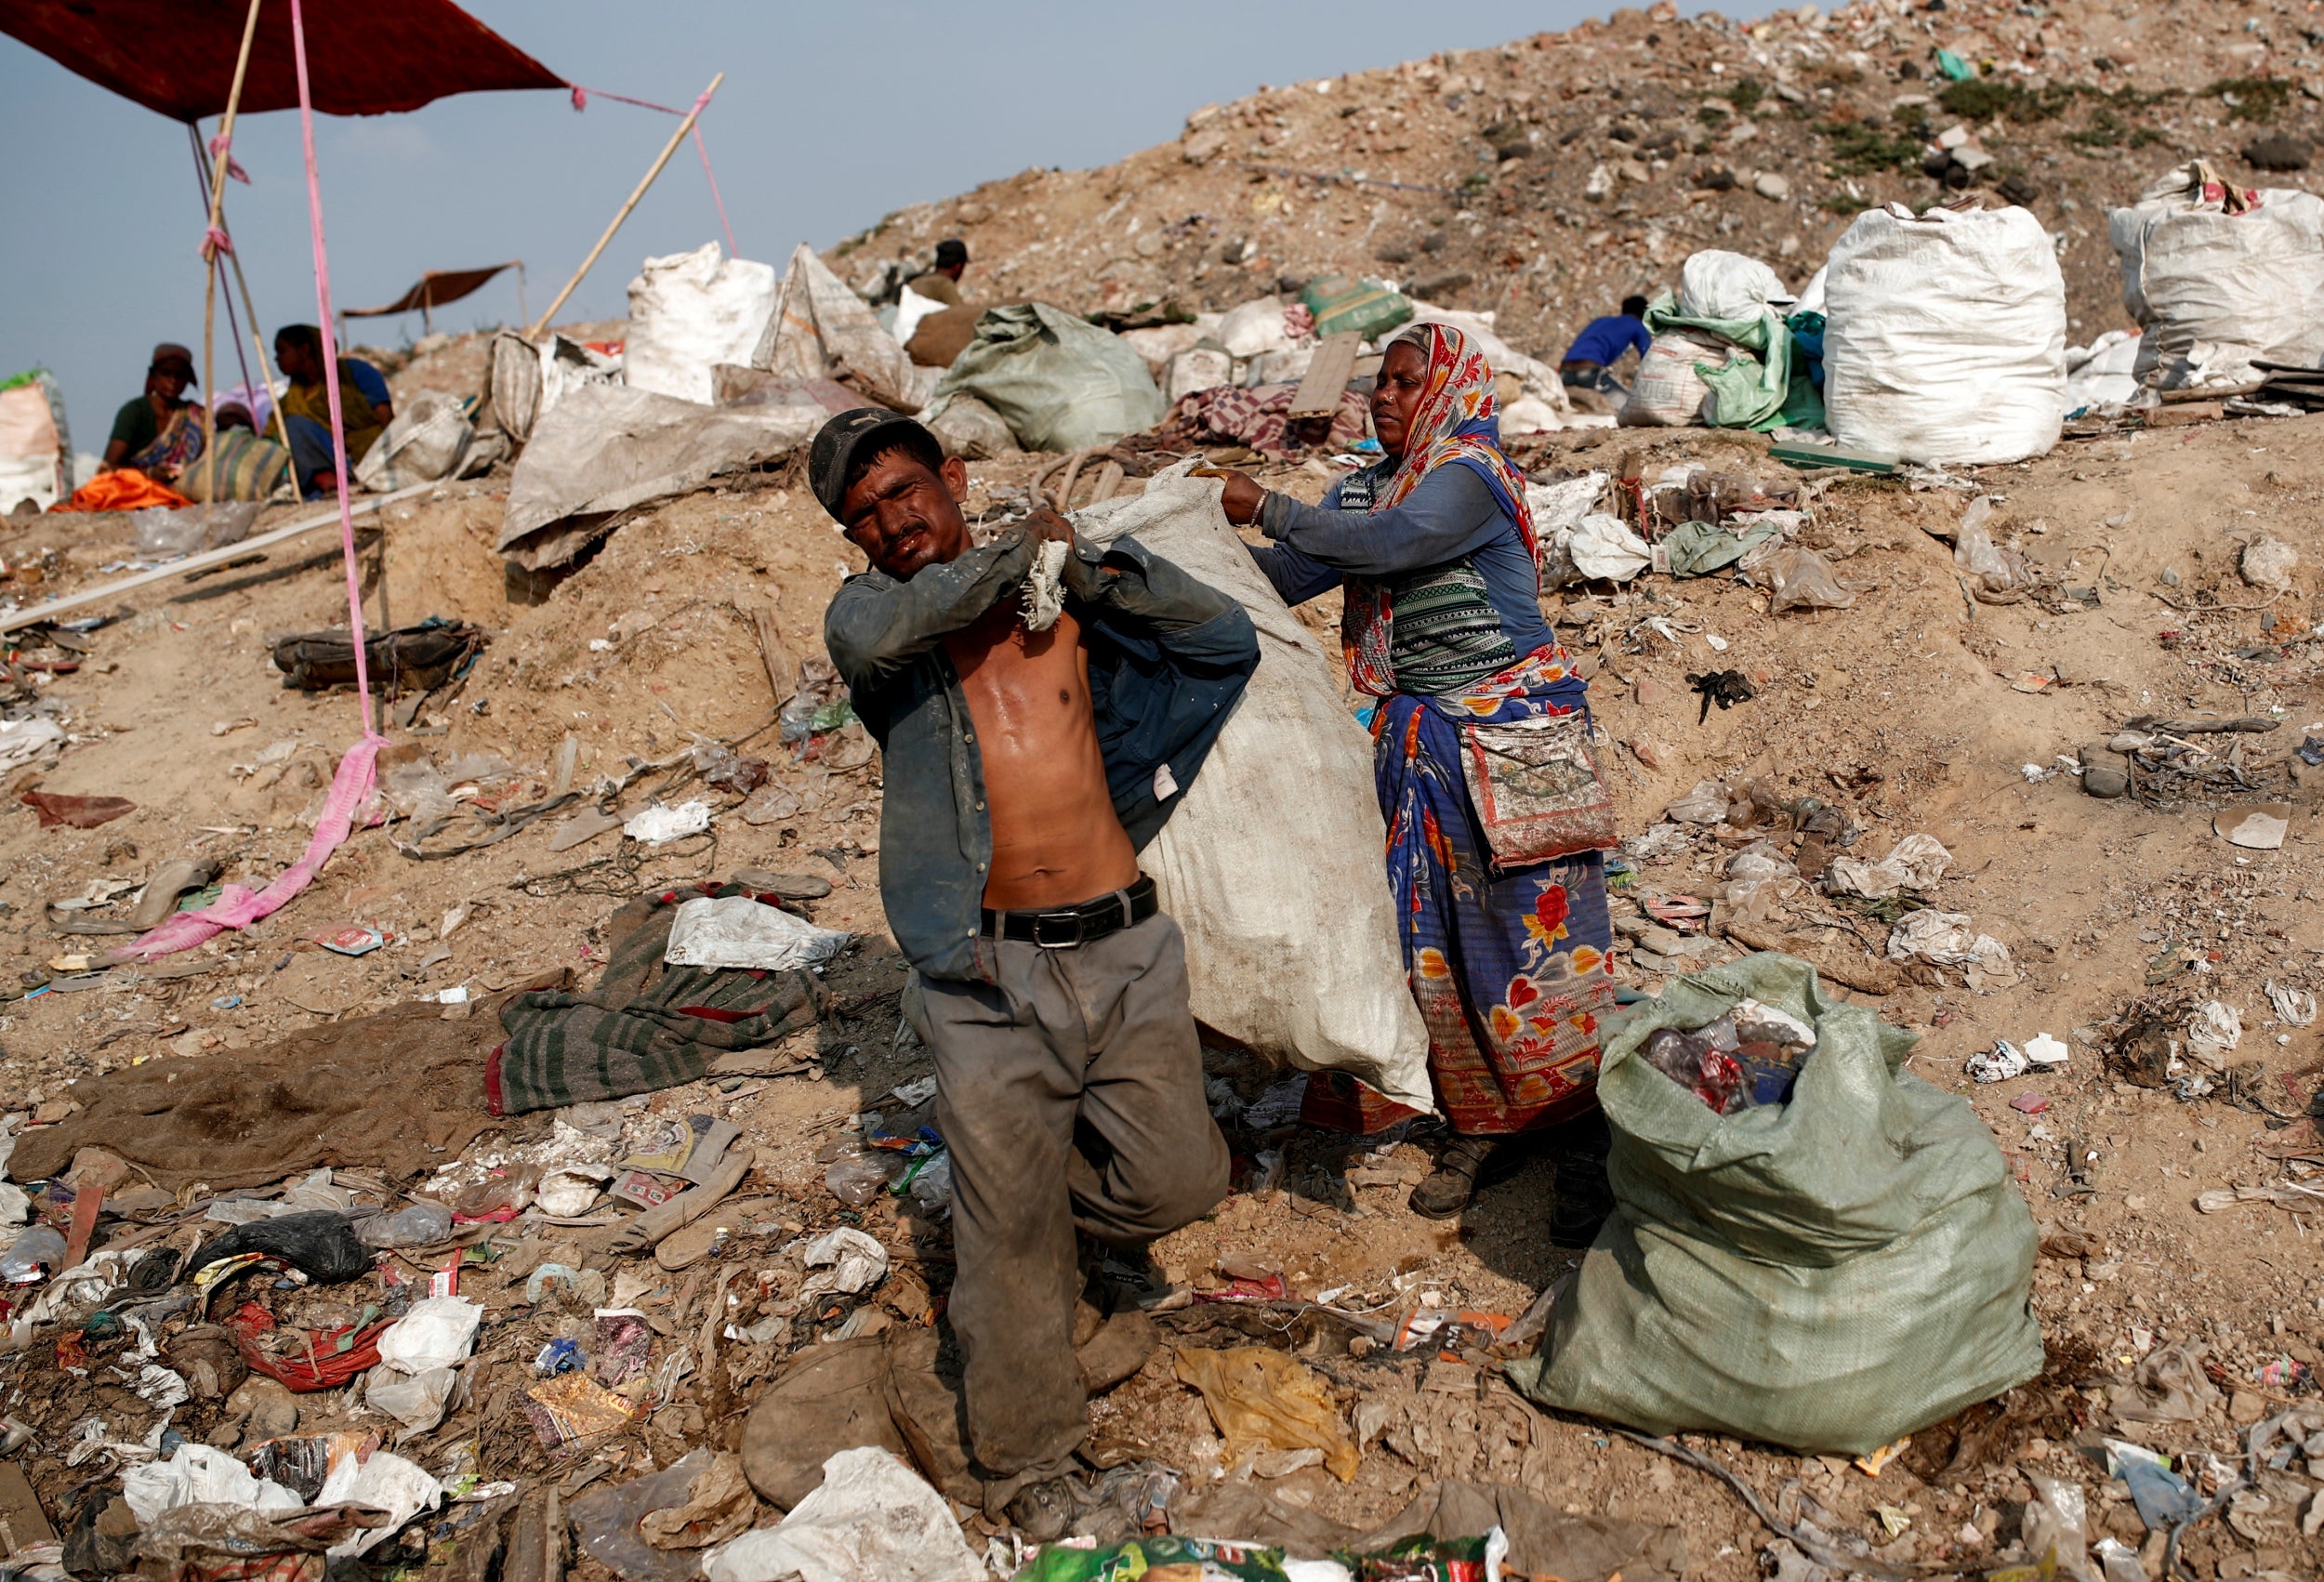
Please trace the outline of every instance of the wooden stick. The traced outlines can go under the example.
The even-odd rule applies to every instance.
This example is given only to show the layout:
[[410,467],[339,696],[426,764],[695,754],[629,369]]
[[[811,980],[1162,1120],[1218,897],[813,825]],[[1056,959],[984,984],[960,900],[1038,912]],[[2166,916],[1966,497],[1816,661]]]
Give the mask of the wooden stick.
[[231,159],[231,138],[263,0],[251,0],[235,67],[218,133],[218,146],[213,153],[207,218],[204,246],[207,267],[205,318],[203,429],[205,464],[208,472],[207,498],[215,506],[218,473],[216,450],[215,365],[214,326],[218,270],[216,253],[209,249],[208,234],[220,229],[224,182]]
[[1868,994],[1884,996],[1896,991],[1903,982],[1897,968],[1885,963],[1871,964],[1844,960],[1829,951],[1817,951],[1813,956],[1770,934],[1743,926],[1728,924],[1724,930],[1727,938],[1752,950],[1789,955],[1806,961],[1826,977],[1843,985]]
[[[227,546],[148,570],[79,593],[11,613],[0,614],[0,634],[48,621],[69,611],[108,600],[131,589],[226,562],[326,526],[336,526],[339,520],[337,509]],[[386,505],[443,486],[443,481],[420,483],[361,503],[375,512]]]
[[772,609],[763,605],[754,605],[749,612],[774,701],[778,708],[787,702],[793,692],[793,683],[788,673],[792,667],[791,657],[780,639]]
[[722,71],[715,76],[693,109],[690,110],[659,154],[569,282],[543,313],[525,332],[525,338],[531,340],[546,327],[588,274],[616,232],[693,127],[703,108],[723,82]]

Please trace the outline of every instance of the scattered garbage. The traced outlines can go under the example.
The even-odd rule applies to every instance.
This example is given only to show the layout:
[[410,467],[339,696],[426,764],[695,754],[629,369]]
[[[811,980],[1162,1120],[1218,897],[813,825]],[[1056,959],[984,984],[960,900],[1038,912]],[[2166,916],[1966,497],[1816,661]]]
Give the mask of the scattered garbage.
[[1906,890],[1923,893],[1933,890],[1951,863],[1951,854],[1934,837],[1917,833],[1899,839],[1877,864],[1843,855],[1832,858],[1826,869],[1826,888],[1835,894],[1851,894],[1869,899],[1883,899]]
[[707,802],[693,799],[671,806],[651,805],[633,815],[622,825],[625,836],[649,845],[658,845],[701,833],[709,827],[714,811]]
[[1974,931],[1969,916],[1923,908],[1901,915],[1890,934],[1886,954],[1890,961],[1961,967],[1971,987],[2009,986],[2018,982],[2018,973],[2007,946],[1990,936]]
[[2227,1059],[2239,1045],[2244,1032],[2240,1011],[2214,998],[2193,1009],[2185,1027],[2187,1051],[2217,1072],[2226,1070]]
[[1177,1378],[1199,1390],[1233,1460],[1238,1463],[1270,1452],[1308,1453],[1343,1483],[1353,1479],[1360,1458],[1319,1380],[1300,1362],[1269,1347],[1247,1346],[1218,1350],[1181,1348],[1176,1354]]
[[2286,803],[2225,808],[2213,816],[2213,831],[2235,846],[2251,850],[2279,850],[2288,835],[2291,808]]
[[889,1450],[869,1446],[840,1451],[823,1463],[823,1482],[774,1526],[752,1531],[709,1550],[702,1557],[701,1570],[707,1582],[774,1582],[793,1575],[804,1582],[857,1582],[867,1577],[895,1577],[900,1582],[985,1582],[989,1573],[965,1543],[958,1523],[942,1496]]

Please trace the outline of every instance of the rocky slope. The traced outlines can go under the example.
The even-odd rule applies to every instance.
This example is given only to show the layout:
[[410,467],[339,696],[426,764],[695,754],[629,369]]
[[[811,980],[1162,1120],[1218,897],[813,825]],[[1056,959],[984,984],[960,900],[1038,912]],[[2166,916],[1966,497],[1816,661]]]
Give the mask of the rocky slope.
[[[2000,5],[1948,0],[1918,6],[1864,0],[1827,15],[1812,5],[1750,24],[1659,5],[1483,50],[1451,52],[1392,68],[1277,86],[1190,113],[1182,138],[1098,170],[1028,170],[946,202],[901,210],[832,249],[834,263],[867,292],[926,262],[940,238],[964,236],[975,260],[966,285],[983,299],[1040,297],[1087,312],[1221,309],[1329,270],[1389,277],[1446,306],[1495,310],[1512,344],[1547,355],[1626,294],[1671,283],[1688,253],[1714,245],[1763,257],[1800,284],[1862,207],[1895,200],[1921,207],[1969,188],[2029,205],[2056,236],[2077,342],[2128,324],[2105,216],[2172,165],[2199,155],[2245,184],[2296,184],[2302,178],[2251,164],[2302,161],[2324,111],[2324,32],[2296,5]],[[1973,81],[1949,81],[1940,51],[1975,71]]]

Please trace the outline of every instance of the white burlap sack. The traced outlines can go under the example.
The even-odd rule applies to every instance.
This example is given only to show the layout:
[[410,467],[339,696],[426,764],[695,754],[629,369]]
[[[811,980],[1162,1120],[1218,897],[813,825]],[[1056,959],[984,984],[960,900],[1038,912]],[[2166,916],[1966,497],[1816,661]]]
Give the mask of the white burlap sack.
[[2024,208],[1912,215],[1899,204],[1861,213],[1835,245],[1828,264],[1825,354],[1827,425],[1842,445],[1921,463],[2004,463],[2047,453],[2057,442],[2066,408],[2064,281],[2051,239],[2038,219]]
[[1641,360],[1628,397],[1617,418],[1620,427],[1704,426],[1711,391],[1695,366],[1699,363],[1714,368],[1723,368],[1732,354],[1732,348],[1712,336],[1668,329],[1655,337]]
[[1182,805],[1140,858],[1185,936],[1193,1012],[1201,1021],[1269,1059],[1311,1070],[1342,1069],[1400,1103],[1433,1113],[1425,1026],[1408,990],[1381,856],[1386,837],[1373,786],[1371,741],[1342,705],[1336,661],[1282,602],[1220,508],[1221,482],[1186,476],[1184,464],[1151,480],[1142,494],[1105,501],[1074,515],[1076,531],[1098,544],[1127,535],[1245,604],[1260,635],[1261,663]]
[[2230,213],[2227,191],[2203,161],[2173,168],[2146,190],[2135,205],[2111,212],[2108,231],[2122,265],[2124,307],[2146,332],[2133,371],[2142,381],[2166,389],[2243,383],[2259,377],[2254,360],[2313,367],[2324,354],[2324,199],[2295,190],[2261,190],[2247,207],[2242,194]]

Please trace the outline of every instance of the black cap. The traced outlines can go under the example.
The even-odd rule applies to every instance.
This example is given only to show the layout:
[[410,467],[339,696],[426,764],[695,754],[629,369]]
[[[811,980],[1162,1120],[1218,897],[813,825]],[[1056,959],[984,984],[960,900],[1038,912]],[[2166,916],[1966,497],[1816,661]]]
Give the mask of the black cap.
[[808,468],[809,481],[816,496],[830,516],[843,524],[842,507],[852,462],[859,454],[868,457],[906,431],[927,432],[915,419],[888,408],[866,405],[834,416],[817,432],[812,443]]
[[934,267],[941,269],[957,265],[965,266],[970,260],[965,242],[957,238],[943,240],[937,244],[934,254]]

